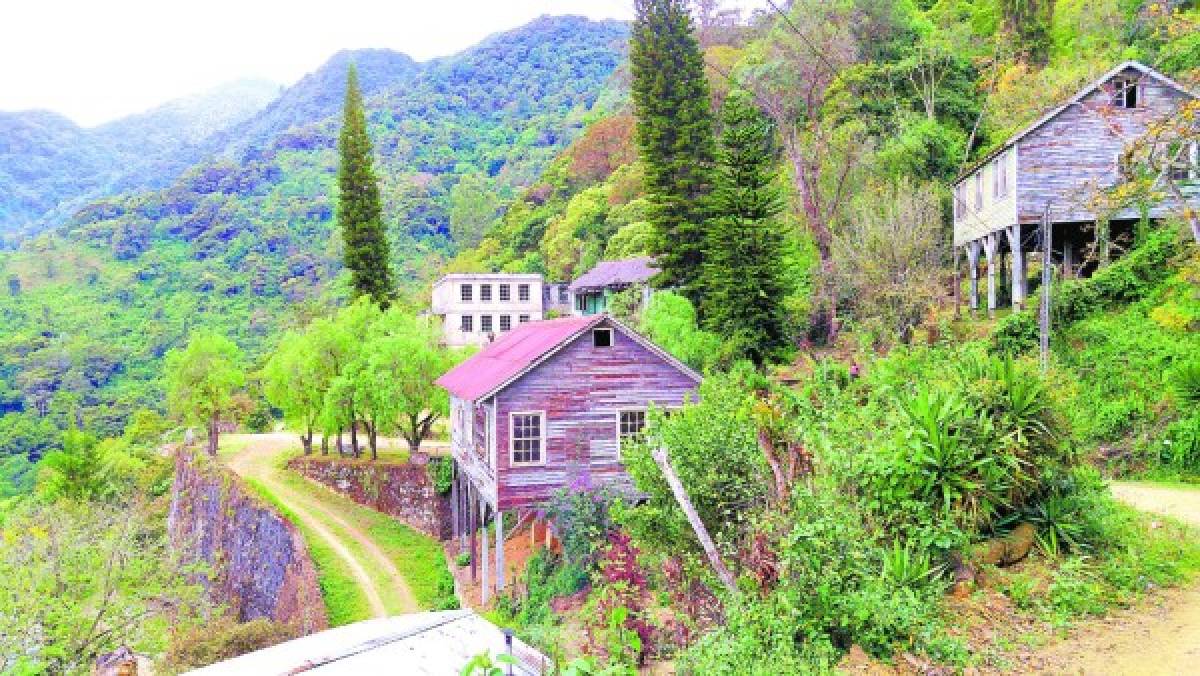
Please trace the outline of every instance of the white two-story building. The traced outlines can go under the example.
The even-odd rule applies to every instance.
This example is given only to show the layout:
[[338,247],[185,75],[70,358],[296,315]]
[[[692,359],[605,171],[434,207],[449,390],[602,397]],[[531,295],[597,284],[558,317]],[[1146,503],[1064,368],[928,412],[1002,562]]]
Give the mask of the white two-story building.
[[432,296],[432,312],[443,319],[443,341],[447,346],[456,347],[485,344],[521,323],[543,319],[545,311],[544,282],[540,274],[473,273],[455,273],[446,275],[434,284]]

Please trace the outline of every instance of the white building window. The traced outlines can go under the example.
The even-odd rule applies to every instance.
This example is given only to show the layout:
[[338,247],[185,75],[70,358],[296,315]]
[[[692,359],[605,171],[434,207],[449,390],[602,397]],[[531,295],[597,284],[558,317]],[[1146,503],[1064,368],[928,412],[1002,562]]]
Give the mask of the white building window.
[[509,302],[511,299],[511,285],[507,284],[500,284],[498,287],[498,297],[500,302]]
[[499,315],[499,331],[504,332],[511,330],[511,315]]
[[618,449],[624,448],[625,444],[630,442],[635,443],[642,441],[644,437],[644,431],[646,424],[646,410],[628,410],[618,412]]
[[608,348],[613,346],[613,331],[609,328],[598,328],[592,330],[593,342],[593,346],[597,348]]
[[465,333],[469,333],[473,332],[473,316],[469,315],[463,315],[461,318],[460,328],[461,332]]
[[480,318],[480,328],[481,332],[485,333],[489,333],[493,331],[493,317],[490,315],[482,315]]
[[473,301],[473,287],[469,284],[462,284],[460,287],[460,302],[469,303]]
[[520,316],[519,314],[518,322],[522,324],[530,321],[530,315],[526,314],[521,314]]
[[492,299],[492,286],[489,284],[484,284],[480,286],[480,298],[481,302],[490,302]]
[[530,299],[530,284],[519,284],[518,287],[518,300],[521,302],[528,302]]
[[528,465],[543,464],[545,460],[544,449],[544,442],[545,414],[541,412],[510,413],[510,439],[511,465]]

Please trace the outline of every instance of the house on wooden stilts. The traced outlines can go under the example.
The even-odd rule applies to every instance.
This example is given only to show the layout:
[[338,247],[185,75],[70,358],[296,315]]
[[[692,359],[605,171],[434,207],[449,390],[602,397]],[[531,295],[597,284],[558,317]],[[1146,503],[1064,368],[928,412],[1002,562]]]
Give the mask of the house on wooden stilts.
[[[471,551],[472,577],[481,576],[484,603],[493,584],[497,592],[505,586],[503,513],[517,512],[519,523],[530,519],[558,490],[575,486],[606,486],[631,495],[634,487],[621,462],[621,446],[642,433],[648,407],[678,408],[695,395],[702,377],[671,355],[606,314],[571,317],[521,324],[437,380],[450,394],[452,453],[456,469],[452,492],[454,532],[461,545]],[[494,524],[494,539],[489,549],[487,520]]]
[[[1141,137],[1152,123],[1163,120],[1196,95],[1166,76],[1136,61],[1122,63],[992,151],[960,176],[954,186],[954,245],[965,251],[969,274],[969,304],[972,311],[979,308],[980,263],[986,264],[987,308],[992,313],[999,303],[1000,277],[1008,276],[1012,306],[1022,308],[1027,296],[1026,254],[1042,247],[1040,232],[1044,215],[1050,225],[1051,261],[1062,268],[1063,276],[1087,275],[1108,256],[1108,242],[1130,237],[1135,223],[1142,218],[1159,219],[1183,206],[1168,200],[1139,207],[1104,204],[1103,193],[1123,181],[1123,157],[1130,143]],[[1190,167],[1183,167],[1187,198],[1193,208],[1200,206],[1196,147],[1184,149],[1184,157],[1190,157]]]

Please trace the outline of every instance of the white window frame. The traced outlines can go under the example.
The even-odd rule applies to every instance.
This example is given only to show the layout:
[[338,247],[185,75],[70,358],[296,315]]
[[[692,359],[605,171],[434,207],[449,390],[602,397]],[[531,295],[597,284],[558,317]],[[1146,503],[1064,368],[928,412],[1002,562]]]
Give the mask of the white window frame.
[[512,330],[512,316],[507,314],[501,314],[498,319],[498,332],[506,332]]
[[480,315],[480,324],[479,329],[481,333],[493,333],[495,328],[493,316],[489,314]]
[[473,315],[460,315],[460,333],[474,333],[474,319]]
[[[530,411],[513,411],[508,414],[509,463],[511,467],[527,467],[544,466],[547,462],[547,451],[548,431],[546,425],[546,410],[532,410]],[[516,416],[537,416],[539,420],[539,461],[519,462],[515,460],[516,447],[515,420]]]
[[[609,349],[615,346],[615,333],[613,329],[608,327],[598,327],[592,329],[592,344],[595,349]],[[609,337],[609,344],[606,346],[596,346],[596,334],[600,332],[606,332]]]
[[497,295],[499,302],[511,302],[511,284],[504,283],[502,284],[498,284],[498,290]]
[[480,303],[489,303],[493,301],[492,284],[480,284]]
[[641,413],[643,417],[643,434],[648,425],[648,409],[644,408],[624,408],[616,410],[616,437],[617,455],[618,459],[622,458],[624,438],[621,427],[622,422],[621,418],[623,414],[630,413]]
[[465,303],[474,303],[474,293],[473,286],[468,283],[460,284],[460,302]]
[[528,314],[520,314],[518,318],[518,324],[522,324],[527,323],[531,321],[531,316]]
[[518,284],[518,302],[529,302],[531,299],[531,285],[527,283]]

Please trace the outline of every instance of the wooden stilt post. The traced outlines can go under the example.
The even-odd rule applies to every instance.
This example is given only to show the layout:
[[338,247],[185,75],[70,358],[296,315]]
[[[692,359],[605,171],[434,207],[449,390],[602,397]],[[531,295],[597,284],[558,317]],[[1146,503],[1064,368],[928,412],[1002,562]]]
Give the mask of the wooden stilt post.
[[955,317],[958,318],[961,312],[961,267],[960,263],[961,251],[956,245],[953,249],[953,268],[954,272],[953,279],[953,292],[955,313]]
[[1050,311],[1052,276],[1052,225],[1049,220],[1049,205],[1043,213],[1041,226],[1042,232],[1042,290],[1039,316],[1041,369],[1043,373],[1047,371],[1049,358]]
[[459,488],[459,484],[460,478],[456,462],[451,459],[452,467],[452,477],[450,501],[451,503],[451,512],[452,530],[451,537],[456,546],[462,551],[461,542],[459,538],[462,528],[460,521]]
[[469,481],[466,484],[466,508],[468,512],[468,531],[467,536],[469,541],[471,582],[476,582],[478,579],[478,556],[476,544],[477,516],[477,512],[476,503],[474,499],[474,490]]
[[1005,229],[1011,253],[1011,293],[1013,308],[1018,309],[1024,308],[1027,295],[1026,282],[1026,261],[1021,239],[1021,224],[1010,226]]
[[498,596],[505,586],[504,551],[505,540],[504,537],[503,513],[496,510],[495,517],[495,527],[496,531],[495,536],[495,555],[496,559],[495,563],[496,593]]
[[968,303],[969,309],[973,312],[978,310],[979,304],[978,288],[979,284],[979,257],[981,245],[979,240],[975,240],[967,243],[966,248],[969,270],[969,296]]
[[987,310],[988,309],[989,316],[994,316],[997,305],[997,267],[996,263],[997,251],[997,238],[995,233],[991,233],[983,238],[983,247],[987,264],[988,302]]
[[489,550],[486,519],[487,513],[487,504],[481,500],[479,504],[479,510],[481,515],[480,522],[479,535],[481,539],[480,553],[481,577],[481,604],[486,604],[489,597],[489,574],[488,572]]

